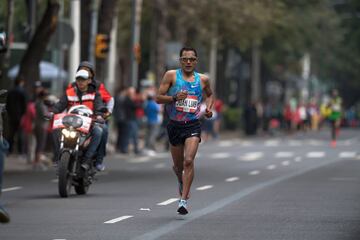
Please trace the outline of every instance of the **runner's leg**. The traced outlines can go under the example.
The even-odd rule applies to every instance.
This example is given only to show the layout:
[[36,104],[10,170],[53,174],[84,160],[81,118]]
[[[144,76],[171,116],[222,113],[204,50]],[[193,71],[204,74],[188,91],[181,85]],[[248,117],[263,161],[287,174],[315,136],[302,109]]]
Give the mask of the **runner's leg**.
[[182,199],[188,199],[192,182],[194,177],[194,160],[198,149],[199,141],[200,141],[199,137],[190,137],[185,140],[185,149],[184,147],[185,153],[183,167],[184,167],[183,180],[183,186]]
[[174,167],[173,165],[173,170],[177,177],[179,183],[182,182],[183,163],[184,161],[184,146],[182,145],[176,146],[170,145],[170,149],[173,161]]

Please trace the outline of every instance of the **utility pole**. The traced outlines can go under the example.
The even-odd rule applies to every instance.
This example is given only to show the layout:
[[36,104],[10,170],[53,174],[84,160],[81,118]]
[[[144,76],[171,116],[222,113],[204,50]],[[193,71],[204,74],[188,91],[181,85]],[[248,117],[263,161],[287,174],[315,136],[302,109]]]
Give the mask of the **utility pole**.
[[132,0],[133,4],[132,25],[132,37],[131,58],[131,82],[133,87],[137,87],[138,85],[138,74],[139,56],[141,47],[140,46],[140,34],[141,20],[142,4],[142,0]]
[[255,41],[254,40],[252,47],[252,61],[251,72],[252,70],[251,77],[251,101],[256,101],[260,100],[261,87],[260,78],[260,50],[259,43]]
[[216,92],[216,85],[217,65],[217,56],[218,44],[218,40],[217,33],[218,35],[217,27],[216,8],[214,1],[212,1],[211,15],[212,23],[212,36],[211,40],[210,59],[209,69],[210,75],[210,83],[214,93]]
[[74,31],[74,40],[72,45],[70,49],[69,60],[69,79],[70,81],[74,80],[75,75],[78,65],[80,61],[80,0],[71,0],[71,25]]
[[117,59],[116,57],[118,54],[116,45],[117,41],[117,36],[118,20],[117,13],[116,13],[113,19],[112,29],[110,35],[111,40],[110,43],[109,57],[108,61],[109,61],[107,65],[108,67],[107,71],[108,73],[106,81],[106,85],[110,93],[114,93],[116,74]]
[[95,56],[95,41],[97,32],[98,24],[98,16],[99,0],[92,0],[91,13],[91,24],[90,35],[89,54],[89,61],[94,64],[95,69],[96,68],[95,63],[96,65]]
[[301,99],[302,101],[306,101],[308,99],[309,95],[309,84],[310,72],[311,62],[310,55],[309,53],[305,53],[302,59],[302,78],[301,95]]

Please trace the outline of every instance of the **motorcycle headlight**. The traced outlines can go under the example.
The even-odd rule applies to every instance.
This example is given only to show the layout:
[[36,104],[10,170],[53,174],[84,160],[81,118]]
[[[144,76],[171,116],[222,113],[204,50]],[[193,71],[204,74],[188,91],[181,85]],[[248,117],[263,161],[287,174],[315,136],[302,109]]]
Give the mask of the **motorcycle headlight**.
[[67,129],[63,129],[62,132],[63,135],[67,138],[75,138],[77,136],[77,132],[76,131],[72,131]]

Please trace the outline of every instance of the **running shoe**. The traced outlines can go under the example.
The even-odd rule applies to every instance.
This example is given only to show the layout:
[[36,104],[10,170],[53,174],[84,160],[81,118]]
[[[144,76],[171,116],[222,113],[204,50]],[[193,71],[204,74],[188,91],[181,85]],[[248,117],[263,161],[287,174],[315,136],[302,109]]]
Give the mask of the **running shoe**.
[[178,211],[177,209],[178,214],[183,215],[184,215],[188,214],[187,205],[187,201],[183,199],[181,199],[179,200]]
[[337,144],[336,141],[337,140],[332,140],[330,144],[332,148],[335,148]]
[[103,171],[105,170],[105,165],[100,163],[95,165],[97,166],[96,167],[97,171],[100,171],[98,172]]
[[1,205],[0,208],[0,223],[6,223],[10,222],[10,217],[9,215]]

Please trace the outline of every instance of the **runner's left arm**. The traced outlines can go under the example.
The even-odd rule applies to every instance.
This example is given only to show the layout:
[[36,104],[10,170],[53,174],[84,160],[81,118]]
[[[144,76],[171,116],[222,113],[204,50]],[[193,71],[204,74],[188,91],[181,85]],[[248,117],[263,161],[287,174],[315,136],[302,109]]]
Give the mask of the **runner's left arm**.
[[213,92],[211,88],[209,78],[207,76],[203,75],[201,79],[202,79],[203,86],[203,90],[205,94],[204,94],[206,98],[205,100],[206,108],[206,112],[211,112],[213,108],[214,103]]

